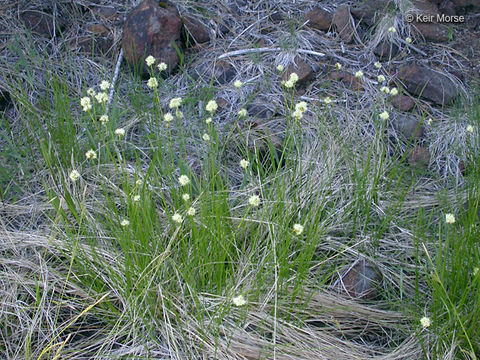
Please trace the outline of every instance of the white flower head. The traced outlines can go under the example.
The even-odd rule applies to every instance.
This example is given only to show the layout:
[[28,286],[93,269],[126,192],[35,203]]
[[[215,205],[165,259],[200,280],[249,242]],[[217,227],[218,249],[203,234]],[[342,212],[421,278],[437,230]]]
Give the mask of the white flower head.
[[244,159],[242,159],[239,164],[243,169],[247,169],[250,164],[248,160]]
[[406,37],[405,40],[407,44],[411,44],[412,43],[412,39],[410,37]]
[[156,59],[151,55],[149,55],[145,60],[145,61],[147,65],[147,66],[151,66],[155,63]]
[[187,215],[192,216],[194,216],[196,213],[196,211],[194,207],[189,207],[189,209],[187,211]]
[[283,81],[283,85],[287,88],[293,88],[295,84],[293,81],[289,80],[288,80],[284,82]]
[[474,132],[474,127],[472,125],[468,125],[466,128],[466,131],[472,133]]
[[187,175],[181,175],[178,179],[179,182],[181,186],[185,186],[189,184],[190,182],[190,180]]
[[384,87],[381,87],[380,91],[381,89],[381,93],[382,92],[386,94],[389,94],[390,93],[390,89],[386,86],[382,86]]
[[342,69],[342,65],[341,64],[337,62],[335,65],[335,67],[337,70],[341,70]]
[[105,80],[103,80],[100,84],[100,89],[103,91],[105,91],[109,89],[111,84],[109,84],[111,83]]
[[107,114],[105,114],[103,115],[99,118],[99,120],[104,126],[109,120],[109,118]]
[[260,197],[258,195],[254,195],[250,197],[248,201],[251,206],[257,207],[259,206],[261,201],[260,202]]
[[137,187],[138,186],[144,185],[143,184],[143,180],[139,179],[137,179],[135,183]]
[[141,197],[139,196],[141,195],[134,195],[133,198],[134,203],[135,202],[139,202]]
[[155,77],[151,77],[147,82],[147,86],[152,89],[158,87],[158,81]]
[[305,112],[306,111],[308,106],[306,102],[304,101],[302,101],[300,102],[295,105],[295,109],[301,111],[301,112]]
[[395,26],[394,28],[393,26],[389,28],[388,31],[393,34],[394,33],[396,33],[397,29],[396,31]]
[[87,91],[87,94],[92,97],[96,95],[94,94],[96,94],[94,89],[93,88],[89,88]]
[[390,92],[391,95],[394,96],[398,95],[398,89],[394,87],[394,88],[391,89]]
[[384,75],[378,75],[377,78],[378,82],[382,83],[382,81],[383,83],[386,79]]
[[206,110],[211,113],[215,112],[218,108],[218,105],[216,101],[215,100],[211,100],[207,103],[206,108]]
[[122,137],[125,135],[125,130],[122,128],[117,128],[114,132],[117,136]]
[[87,159],[92,160],[96,159],[97,157],[97,156],[96,152],[92,149],[91,149],[87,151],[85,155]]
[[182,100],[181,97],[176,97],[178,98],[172,98],[169,103],[169,107],[170,109],[177,108],[181,105]]
[[246,117],[248,114],[247,110],[244,108],[240,109],[238,112],[238,116],[242,117]]
[[91,101],[89,97],[83,97],[82,99],[81,97],[80,103],[83,108],[83,111],[87,112],[85,111],[91,110],[92,106]]
[[243,84],[240,80],[236,80],[234,83],[234,87],[238,89],[240,89],[243,85]]
[[171,122],[173,119],[173,115],[169,112],[167,112],[164,116],[164,121],[167,122]]
[[303,230],[304,230],[304,226],[300,224],[299,225],[298,223],[293,225],[293,229],[296,235],[298,235],[302,234]]
[[420,322],[423,328],[429,328],[427,327],[431,326],[431,319],[427,317],[422,317],[420,320]]
[[364,75],[363,71],[359,70],[355,73],[355,77],[359,79],[361,79]]
[[382,66],[382,64],[378,61],[374,63],[374,66],[378,69],[380,69]]
[[120,225],[123,227],[125,227],[129,225],[130,223],[128,219],[123,219],[122,221],[121,219]]
[[236,297],[231,298],[234,305],[238,307],[243,306],[247,303],[246,299],[242,296],[244,295],[240,295]]
[[205,121],[206,124],[208,124],[212,123],[213,120],[212,117],[208,117]]
[[186,202],[189,201],[190,197],[191,196],[187,193],[185,193],[182,195],[182,199]]
[[389,117],[389,113],[386,111],[383,112],[379,115],[382,120],[387,120]]
[[159,71],[163,71],[167,69],[167,64],[163,62],[162,62],[158,64],[157,67]]
[[432,126],[433,120],[432,118],[428,118],[426,122],[428,123],[426,124],[430,126],[431,124]]
[[298,109],[297,109],[292,113],[292,117],[296,119],[296,120],[300,120],[303,116],[303,112]]
[[325,99],[323,100],[326,105],[330,104],[332,101],[332,99],[331,98],[327,96],[328,97],[323,98]]
[[181,224],[183,222],[183,218],[182,217],[179,213],[175,213],[172,217],[172,220],[178,224]]
[[281,64],[280,64],[276,66],[277,71],[282,72],[284,70],[284,66]]
[[69,177],[73,182],[77,181],[80,177],[80,173],[76,170],[75,169],[70,172]]
[[106,92],[100,92],[95,95],[95,99],[96,99],[98,103],[106,103],[108,100],[108,96]]
[[296,83],[299,79],[298,74],[294,72],[292,72],[289,76],[289,81],[293,81],[291,82]]
[[210,141],[211,139],[209,135],[210,134],[204,133],[202,137],[203,140],[206,141]]
[[447,224],[451,224],[455,223],[456,220],[454,214],[450,213],[447,213],[445,216],[445,221]]

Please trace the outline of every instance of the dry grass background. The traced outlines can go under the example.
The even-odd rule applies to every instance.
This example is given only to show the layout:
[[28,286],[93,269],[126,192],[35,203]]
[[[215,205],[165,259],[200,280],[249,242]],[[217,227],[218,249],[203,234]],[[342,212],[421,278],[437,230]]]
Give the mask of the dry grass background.
[[[275,311],[291,315],[294,319],[282,323],[272,316],[273,292],[267,293],[260,303],[251,304],[248,313],[239,307],[223,319],[220,334],[215,338],[207,337],[210,318],[201,323],[190,311],[184,299],[179,298],[176,307],[182,319],[176,319],[164,309],[164,319],[158,319],[159,334],[150,334],[140,321],[142,309],[132,309],[124,297],[110,288],[109,299],[125,312],[115,320],[107,310],[84,311],[99,300],[91,297],[68,267],[70,248],[65,244],[58,218],[51,218],[53,205],[46,202],[45,188],[56,186],[34,145],[23,153],[12,154],[13,145],[2,135],[0,167],[13,176],[7,181],[3,176],[0,209],[0,324],[0,356],[10,359],[38,358],[42,349],[55,344],[51,358],[124,358],[181,359],[187,348],[191,357],[207,359],[383,359],[387,360],[429,358],[424,351],[434,334],[417,335],[401,309],[393,309],[388,300],[363,302],[336,295],[331,289],[311,289],[300,296],[297,312],[294,304],[283,303]],[[371,51],[386,34],[387,27],[395,25],[403,37],[411,34],[398,17],[387,18],[368,43],[352,46],[342,44],[334,34],[314,30],[302,24],[303,13],[318,2],[310,1],[236,1],[232,0],[186,1],[176,1],[180,14],[193,14],[216,34],[206,47],[186,50],[184,70],[167,78],[168,87],[162,88],[160,96],[165,105],[172,96],[188,97],[192,84],[190,76],[199,74],[197,87],[205,86],[211,80],[206,76],[219,57],[234,50],[267,47],[284,49],[223,58],[235,68],[235,78],[245,83],[240,92],[228,84],[216,85],[216,97],[226,99],[226,104],[216,116],[218,127],[228,133],[231,122],[247,95],[256,92],[268,101],[268,106],[277,111],[277,123],[285,116],[282,91],[274,64],[290,65],[300,49],[325,53],[325,58],[302,53],[298,55],[316,69],[339,62],[354,72],[360,69],[375,80],[374,56]],[[113,45],[107,57],[93,57],[75,48],[76,39],[86,35],[87,26],[99,21],[89,10],[97,5],[117,8],[121,17],[139,1],[74,1],[34,1],[19,0],[0,3],[0,87],[29,102],[15,102],[3,117],[10,127],[1,129],[3,133],[24,134],[29,124],[23,120],[32,112],[52,116],[51,111],[39,99],[53,97],[46,75],[56,74],[67,84],[70,97],[79,99],[88,87],[112,76],[121,41],[121,26],[103,19],[112,31]],[[372,235],[368,229],[361,230],[354,245],[349,240],[349,228],[343,209],[348,208],[354,185],[350,156],[363,156],[376,137],[370,114],[387,105],[393,119],[400,115],[380,98],[374,80],[364,82],[365,90],[358,92],[324,82],[321,77],[296,98],[324,107],[323,128],[318,126],[318,113],[306,112],[301,135],[307,142],[301,159],[309,170],[297,177],[291,187],[300,205],[290,204],[291,211],[301,211],[319,199],[313,195],[328,189],[325,200],[333,199],[338,210],[320,226],[329,235],[317,252],[339,254],[330,258],[333,269],[365,255],[372,246]],[[467,194],[457,191],[464,183],[459,164],[467,159],[468,145],[465,128],[467,108],[441,109],[422,103],[423,118],[434,118],[435,127],[426,127],[425,141],[432,156],[429,175],[415,175],[415,191],[406,193],[403,205],[397,212],[392,230],[386,233],[368,260],[376,264],[384,276],[383,285],[390,293],[413,299],[416,285],[427,296],[427,283],[415,284],[414,241],[410,225],[419,209],[428,209],[464,198]],[[129,141],[142,149],[141,136],[158,130],[147,125],[148,109],[143,114],[136,111],[129,94],[135,89],[143,90],[128,69],[122,68],[115,95],[119,122],[127,131]],[[45,39],[28,33],[22,26],[19,15],[25,9],[53,11],[69,24],[60,35]],[[409,52],[404,59],[389,63],[394,66],[414,58],[427,59],[440,68],[465,72],[464,58],[444,45],[429,44],[422,47],[423,55],[416,51]],[[74,195],[85,200],[85,218],[95,219],[102,196],[101,182],[120,192],[112,170],[105,166],[104,177],[93,180],[86,193]],[[377,206],[371,213],[381,216],[397,206],[397,195],[386,187],[379,190]],[[233,153],[225,161],[224,170],[235,185],[243,176],[236,165],[240,155]],[[389,153],[402,154],[409,144],[399,141],[395,129],[388,127],[385,131],[392,140],[387,146]],[[203,294],[204,305],[214,315],[225,299],[212,294]],[[115,269],[118,254],[99,248]],[[289,18],[279,23],[271,20],[271,14],[280,10]],[[463,82],[462,88],[465,98],[470,98],[473,82]],[[448,345],[442,359],[453,358],[455,344]],[[187,149],[198,149],[198,139],[187,138]],[[319,100],[329,95],[335,102],[326,109]],[[325,0],[321,5],[333,10],[338,3]],[[107,273],[98,273],[106,285],[111,283]],[[368,193],[373,187],[373,178],[365,186]],[[345,146],[353,149],[351,154],[344,154]],[[92,249],[85,245],[83,252],[88,255]],[[192,167],[202,159],[191,158]],[[397,0],[398,5],[405,6],[406,0]],[[229,28],[223,35],[217,28]],[[18,139],[30,143],[36,139]],[[233,192],[233,198],[245,195]],[[277,345],[272,348],[272,335]]]

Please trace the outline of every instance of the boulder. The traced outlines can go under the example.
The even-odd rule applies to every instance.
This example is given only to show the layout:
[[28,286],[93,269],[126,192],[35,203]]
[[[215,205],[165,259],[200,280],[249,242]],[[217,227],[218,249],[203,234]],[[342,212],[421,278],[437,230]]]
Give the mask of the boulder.
[[275,113],[274,109],[272,109],[270,104],[268,104],[266,99],[258,99],[248,105],[247,106],[247,111],[249,116],[256,118],[265,119],[269,119],[273,117]]
[[354,25],[353,20],[350,13],[350,7],[347,5],[340,5],[336,10],[332,18],[332,22],[335,26],[340,37],[345,43],[351,43],[355,34],[355,29]]
[[420,121],[416,117],[404,116],[403,115],[393,120],[392,124],[395,130],[402,136],[408,140],[412,140],[419,139],[424,136],[424,128],[420,125]]
[[333,15],[329,12],[319,7],[317,7],[307,12],[304,21],[309,23],[307,25],[313,28],[325,31],[329,30],[332,24]]
[[236,71],[234,67],[229,63],[225,61],[221,60],[214,63],[206,64],[200,69],[193,69],[191,76],[196,80],[200,78],[204,79],[208,81],[213,78],[216,83],[222,85],[230,82],[236,75]]
[[377,55],[379,59],[384,60],[390,59],[397,55],[399,51],[398,47],[395,43],[385,40],[383,41],[382,41],[376,46],[374,50],[373,50],[375,55]]
[[191,16],[185,16],[183,19],[183,23],[186,31],[187,31],[189,37],[193,39],[196,44],[202,44],[210,41],[210,36],[208,30],[200,21],[195,18]]
[[298,58],[294,60],[294,64],[290,64],[286,69],[283,76],[283,80],[286,81],[288,80],[291,73],[295,73],[298,75],[298,79],[297,84],[299,85],[303,85],[309,80],[313,77],[314,73],[313,69],[309,64],[302,60]]
[[450,40],[449,35],[449,27],[443,24],[437,23],[426,23],[414,22],[411,23],[412,29],[427,41],[438,42],[445,42]]
[[444,74],[433,70],[425,66],[419,65],[415,63],[409,63],[400,68],[397,74],[397,78],[402,82],[407,91],[414,95],[416,95],[440,105],[448,105],[452,103],[455,98],[459,95],[459,90],[454,81]]
[[429,165],[431,156],[429,150],[423,146],[417,145],[409,150],[407,153],[407,160],[408,162],[413,168],[418,169],[427,169]]
[[451,0],[457,14],[466,14],[475,13],[480,11],[480,2],[477,0]]
[[[65,28],[65,22],[52,17],[54,15],[39,11],[30,10],[23,12],[20,16],[28,30],[33,33],[40,36],[50,38],[55,35],[59,35],[61,31]],[[55,23],[55,34],[54,31],[54,21]]]
[[162,2],[159,4],[153,0],[144,0],[128,14],[123,27],[123,34],[122,45],[125,58],[129,65],[140,70],[144,73],[148,73],[148,68],[144,61],[147,56],[151,55],[155,57],[158,62],[165,62],[168,66],[168,70],[171,71],[177,67],[179,60],[179,56],[177,51],[181,46],[180,38],[182,22],[175,7],[168,2]]
[[363,88],[362,81],[347,71],[341,70],[340,71],[336,70],[335,70],[328,75],[328,79],[333,80],[340,81],[347,87],[355,91],[364,89]]
[[337,282],[333,285],[337,292],[349,295],[350,297],[357,298],[371,299],[378,296],[378,292],[377,290],[381,284],[382,278],[381,274],[377,267],[374,266],[364,259],[360,259],[351,265],[343,268],[339,272],[340,277]]
[[352,15],[369,26],[373,26],[377,21],[389,11],[395,9],[395,2],[392,0],[368,0],[350,9],[352,14]]
[[393,96],[391,102],[394,107],[401,111],[405,112],[409,111],[414,107],[415,103],[415,101],[411,98],[407,96],[403,95]]

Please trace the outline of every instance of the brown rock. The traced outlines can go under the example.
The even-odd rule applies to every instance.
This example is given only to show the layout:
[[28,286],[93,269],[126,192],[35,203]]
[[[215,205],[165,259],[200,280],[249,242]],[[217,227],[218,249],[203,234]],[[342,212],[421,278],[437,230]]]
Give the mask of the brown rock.
[[437,4],[430,1],[424,0],[412,0],[412,4],[414,7],[413,13],[417,14],[426,15],[431,15],[435,16],[439,14],[440,14]]
[[64,22],[57,19],[55,19],[55,34],[54,33],[54,22],[53,15],[45,13],[40,11],[29,10],[22,13],[20,17],[23,21],[25,25],[31,32],[44,37],[52,37],[60,34],[60,31],[64,28],[65,24]]
[[367,0],[367,1],[351,9],[351,14],[361,21],[365,22],[369,26],[373,25],[383,16],[389,11],[395,9],[395,4],[393,0]]
[[355,29],[354,25],[353,20],[350,13],[350,7],[347,5],[340,5],[336,10],[332,18],[332,22],[335,26],[340,37],[344,42],[349,43],[352,41],[355,34]]
[[409,150],[407,154],[407,160],[410,165],[415,168],[422,169],[427,169],[429,165],[430,161],[430,156],[429,150],[421,146],[417,145]]
[[409,111],[413,108],[415,104],[414,100],[407,96],[403,95],[399,95],[392,97],[392,98],[391,102],[393,106],[401,111],[405,112]]
[[364,259],[360,259],[353,264],[352,266],[346,267],[340,270],[340,279],[333,285],[339,293],[345,293],[354,298],[362,298],[371,299],[378,296],[377,288],[380,286],[382,278],[378,269]]
[[439,10],[442,14],[451,15],[455,15],[456,13],[455,7],[452,1],[447,1],[443,1],[440,5],[439,3]]
[[424,134],[424,127],[420,125],[419,120],[415,117],[404,116],[400,116],[392,122],[393,126],[398,133],[408,140],[420,139]]
[[329,30],[332,24],[333,15],[329,12],[319,7],[317,7],[307,12],[305,17],[305,21],[309,21],[307,25],[313,28],[325,31]]
[[354,76],[354,75],[346,71],[342,70],[339,71],[335,70],[328,75],[328,79],[333,80],[340,81],[347,87],[355,91],[364,89],[363,88],[362,81]]
[[91,10],[93,14],[102,18],[105,20],[113,21],[117,20],[120,15],[114,7],[106,6],[99,6],[91,8]]
[[259,99],[259,101],[255,101],[251,103],[247,106],[247,109],[248,115],[255,118],[268,119],[272,118],[274,114],[274,110],[269,105],[266,101],[265,99]]
[[107,36],[109,33],[109,31],[104,25],[100,24],[94,24],[87,27],[87,31],[95,35],[96,36]]
[[394,58],[393,57],[398,54],[399,50],[398,46],[394,43],[387,41],[382,41],[376,46],[374,50],[374,54],[378,56],[382,60]]
[[72,46],[79,47],[81,52],[89,54],[92,54],[96,56],[104,56],[109,54],[114,45],[114,41],[112,37],[100,36],[86,36],[75,40],[77,42],[72,42]]
[[295,59],[294,64],[290,64],[285,71],[283,78],[284,81],[287,81],[291,73],[296,73],[299,77],[297,84],[302,85],[304,84],[313,77],[314,73],[312,68],[309,64],[304,61],[300,59]]
[[144,0],[128,14],[123,27],[123,34],[122,45],[124,52],[125,58],[132,68],[142,69],[144,74],[148,72],[144,59],[150,55],[154,56],[158,62],[165,62],[170,71],[177,67],[179,60],[176,48],[180,48],[181,20],[174,6],[167,2],[161,2],[162,6],[158,5],[156,1],[152,0]]
[[451,0],[455,9],[457,14],[465,14],[474,13],[478,11],[480,11],[480,4],[478,0]]
[[236,70],[232,65],[225,61],[222,60],[212,64],[205,64],[200,70],[194,69],[194,72],[190,75],[196,80],[201,78],[207,81],[213,78],[214,81],[221,85],[228,83],[234,78],[236,74]]
[[210,41],[210,38],[208,30],[201,22],[193,17],[189,16],[185,16],[183,19],[184,26],[189,35],[193,39],[195,43],[200,44],[205,43]]
[[414,31],[423,37],[426,41],[441,42],[445,42],[449,40],[449,29],[446,25],[438,23],[423,23],[415,22],[411,24]]
[[455,83],[450,78],[443,74],[426,67],[413,63],[409,63],[400,68],[397,74],[397,78],[403,83],[408,92],[434,102],[440,105],[446,105],[451,104],[454,99],[458,96],[459,91]]
[[232,65],[225,61],[218,61],[214,66],[210,75],[214,77],[216,81],[220,84],[224,84],[228,83],[235,77],[236,73],[235,69]]
[[285,131],[284,128],[284,120],[279,121],[273,120],[268,121],[259,119],[255,119],[255,121],[248,120],[242,127],[238,136],[238,143],[247,144],[249,151],[252,153],[258,154],[263,163],[271,160],[271,151],[278,154],[282,151]]

